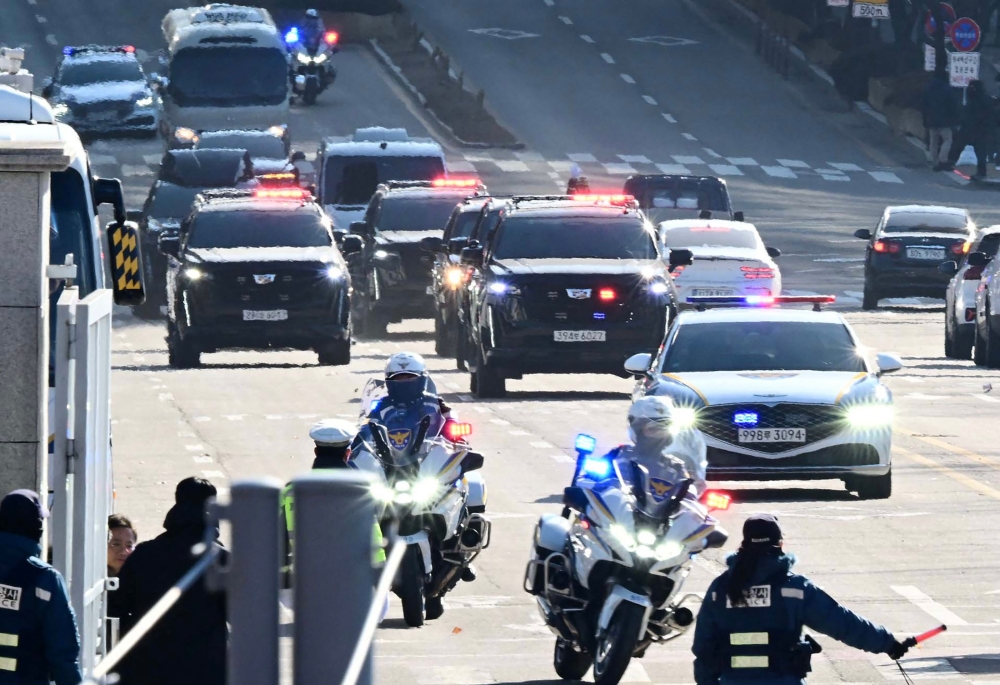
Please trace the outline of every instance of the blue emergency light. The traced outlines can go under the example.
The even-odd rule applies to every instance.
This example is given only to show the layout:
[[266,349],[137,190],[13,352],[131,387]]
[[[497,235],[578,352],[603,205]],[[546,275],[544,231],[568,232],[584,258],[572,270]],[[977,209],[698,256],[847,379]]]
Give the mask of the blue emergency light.
[[747,411],[735,413],[733,417],[733,423],[739,426],[756,426],[759,421],[759,416],[757,412]]
[[298,28],[293,26],[286,33],[284,37],[285,42],[289,44],[293,44],[299,42],[299,33]]
[[581,454],[592,454],[596,448],[596,440],[594,437],[584,434],[578,434],[575,441],[575,450]]
[[728,305],[754,307],[766,307],[784,304],[812,304],[814,309],[818,311],[822,304],[833,304],[836,300],[836,296],[832,295],[800,296],[768,296],[751,295],[747,296],[688,296],[685,302],[702,308],[709,305]]
[[581,475],[585,475],[600,479],[606,478],[610,474],[612,467],[611,460],[602,458],[585,458],[580,469]]

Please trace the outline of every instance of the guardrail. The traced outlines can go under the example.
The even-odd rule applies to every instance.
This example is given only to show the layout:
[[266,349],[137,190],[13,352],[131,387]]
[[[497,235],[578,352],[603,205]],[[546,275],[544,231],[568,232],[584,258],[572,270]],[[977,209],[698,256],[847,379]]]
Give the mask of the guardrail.
[[755,46],[757,54],[762,56],[765,62],[773,68],[787,80],[789,76],[791,53],[791,43],[787,38],[772,30],[761,20],[756,26],[755,33]]

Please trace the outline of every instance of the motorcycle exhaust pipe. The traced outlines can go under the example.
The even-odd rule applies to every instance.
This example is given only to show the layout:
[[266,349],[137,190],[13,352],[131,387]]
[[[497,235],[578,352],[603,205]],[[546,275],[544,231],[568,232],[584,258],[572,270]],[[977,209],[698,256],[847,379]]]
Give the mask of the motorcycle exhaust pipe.
[[693,612],[686,607],[679,607],[674,610],[668,618],[666,622],[670,627],[678,631],[684,631],[693,624],[695,618]]

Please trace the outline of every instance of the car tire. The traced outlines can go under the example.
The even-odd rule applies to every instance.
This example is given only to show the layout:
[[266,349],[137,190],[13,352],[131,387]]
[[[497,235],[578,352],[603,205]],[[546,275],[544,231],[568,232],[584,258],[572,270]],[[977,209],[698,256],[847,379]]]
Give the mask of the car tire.
[[351,360],[351,339],[348,337],[342,340],[336,340],[328,342],[316,348],[319,364],[323,366],[339,366],[348,365]]
[[440,357],[449,358],[454,356],[454,347],[449,338],[448,332],[441,318],[440,313],[436,313],[434,320],[435,346],[435,354]]
[[466,359],[467,350],[469,346],[467,337],[463,326],[460,323],[457,330],[455,350],[456,368],[462,371],[469,371]]
[[973,351],[973,360],[976,366],[985,366],[986,362],[986,338],[982,334],[977,320],[975,328],[975,341]]
[[964,332],[957,332],[953,337],[952,350],[954,359],[966,360],[970,359],[974,347],[975,337],[975,330]]
[[477,398],[502,398],[506,396],[506,379],[502,376],[497,368],[489,364],[480,353],[476,370],[471,373],[470,389]]
[[582,680],[592,665],[592,657],[585,653],[574,651],[564,639],[557,638],[554,652],[553,663],[557,675],[564,680]]
[[440,597],[427,597],[424,606],[426,620],[434,620],[441,617],[444,612],[443,599]]
[[991,310],[987,301],[985,310],[987,314],[985,318],[985,322],[986,329],[985,334],[985,346],[984,365],[988,368],[996,368],[1000,367],[1000,334],[997,333],[990,322],[988,312]]
[[878,308],[879,295],[874,285],[866,276],[865,280],[863,292],[862,309],[866,311],[874,310]]
[[168,363],[171,368],[180,369],[187,369],[199,367],[201,363],[200,354],[200,350],[191,343],[182,339],[175,327],[171,326],[168,332],[167,342],[168,350]]
[[887,499],[891,497],[892,491],[892,474],[891,469],[886,475],[873,477],[867,476],[859,476],[854,480],[849,482],[849,489],[854,490],[860,499],[864,500]]

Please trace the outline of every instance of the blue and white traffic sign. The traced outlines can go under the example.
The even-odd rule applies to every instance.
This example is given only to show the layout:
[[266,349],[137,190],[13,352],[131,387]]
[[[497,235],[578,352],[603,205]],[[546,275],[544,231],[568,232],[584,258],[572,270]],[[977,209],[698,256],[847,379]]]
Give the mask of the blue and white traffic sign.
[[979,25],[972,19],[967,17],[963,17],[956,20],[952,25],[950,29],[950,35],[954,48],[961,52],[971,52],[979,45],[981,37],[981,31]]
[[[956,20],[957,14],[953,6],[949,3],[940,3],[940,11],[944,21],[946,36],[948,33],[952,23]],[[933,39],[936,32],[936,24],[933,13],[929,8],[925,14],[924,31],[928,39]]]

